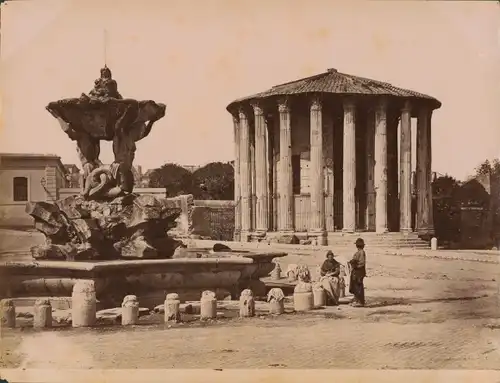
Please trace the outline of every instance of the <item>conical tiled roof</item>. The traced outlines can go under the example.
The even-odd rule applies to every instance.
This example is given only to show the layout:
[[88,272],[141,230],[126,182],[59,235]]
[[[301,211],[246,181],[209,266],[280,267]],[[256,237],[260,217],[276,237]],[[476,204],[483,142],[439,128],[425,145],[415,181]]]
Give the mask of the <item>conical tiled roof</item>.
[[354,95],[391,96],[396,97],[428,100],[431,106],[436,109],[440,107],[441,103],[436,99],[430,96],[417,92],[397,87],[385,82],[360,77],[339,72],[335,69],[328,69],[326,72],[309,77],[278,85],[277,85],[266,91],[242,98],[236,100],[227,106],[228,111],[241,102],[258,100],[274,96],[278,96],[295,95],[307,93],[324,93]]

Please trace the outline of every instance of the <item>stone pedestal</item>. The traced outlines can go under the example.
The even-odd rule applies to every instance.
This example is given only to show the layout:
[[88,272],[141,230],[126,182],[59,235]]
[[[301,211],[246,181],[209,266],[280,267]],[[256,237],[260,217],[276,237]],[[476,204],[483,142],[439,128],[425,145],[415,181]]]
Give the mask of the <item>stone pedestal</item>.
[[94,283],[93,281],[81,280],[74,285],[72,295],[72,327],[87,327],[95,325],[96,321],[96,295]]
[[242,291],[239,302],[239,316],[242,317],[251,317],[255,316],[255,302],[254,300],[252,291],[248,289],[246,289]]
[[136,325],[138,321],[139,315],[139,303],[137,299],[137,296],[133,295],[126,295],[122,303],[122,313],[121,322],[123,326]]
[[314,306],[315,308],[319,308],[325,306],[326,306],[326,293],[324,289],[321,285],[320,283],[317,283],[313,284],[313,298]]
[[217,314],[217,301],[215,293],[207,290],[203,292],[200,302],[200,319],[215,319]]
[[164,319],[165,323],[172,322],[176,323],[181,320],[180,307],[180,302],[179,295],[175,293],[167,294],[166,299],[164,305]]
[[0,302],[0,310],[1,308],[0,316],[1,314],[0,321],[0,327],[9,328],[14,328],[16,325],[16,312],[14,302],[12,299],[5,299]]
[[283,291],[279,288],[274,288],[269,291],[269,292],[267,296],[267,300],[269,304],[269,314],[279,315],[284,313],[284,299],[285,297]]
[[312,291],[312,287],[311,283],[305,282],[299,282],[295,287],[293,297],[294,303],[294,307],[295,311],[311,311],[314,307],[314,296]]
[[356,205],[355,198],[356,176],[356,151],[355,128],[355,105],[352,100],[344,100],[344,125],[343,148],[343,232],[352,233],[356,230]]
[[293,207],[294,203],[293,188],[292,158],[291,123],[289,101],[286,99],[281,99],[278,106],[280,121],[280,172],[278,188],[279,197],[278,218],[278,230],[284,233],[290,233],[294,231],[294,224]]
[[49,298],[43,298],[35,300],[34,309],[33,324],[33,328],[50,328],[52,325],[52,308]]

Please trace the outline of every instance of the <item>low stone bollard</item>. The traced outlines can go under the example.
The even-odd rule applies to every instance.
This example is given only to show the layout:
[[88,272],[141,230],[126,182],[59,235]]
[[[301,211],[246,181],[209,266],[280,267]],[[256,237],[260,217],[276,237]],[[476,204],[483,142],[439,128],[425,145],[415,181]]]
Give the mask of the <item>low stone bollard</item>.
[[346,294],[346,287],[345,278],[341,277],[343,278],[340,278],[340,287],[339,298],[345,298]]
[[72,327],[87,327],[95,325],[96,321],[96,299],[95,286],[93,281],[83,280],[79,280],[74,284],[72,295]]
[[277,262],[275,262],[275,268],[272,270],[271,275],[271,279],[274,280],[280,280],[281,278],[281,272],[282,270],[280,264]]
[[297,281],[297,267],[299,267],[295,264],[290,264],[289,266],[288,264],[287,273],[286,271],[287,278],[289,282],[293,282]]
[[200,304],[200,319],[211,319],[216,318],[217,312],[217,301],[215,293],[212,291],[207,290],[202,293]]
[[255,314],[255,302],[254,300],[252,291],[250,289],[246,289],[244,290],[243,290],[240,297],[239,306],[240,311],[239,312],[240,317],[253,317]]
[[33,328],[48,328],[52,327],[52,307],[49,299],[46,298],[36,299],[34,306]]
[[125,296],[121,306],[122,310],[121,320],[121,324],[124,326],[132,325],[136,325],[138,321],[139,315],[139,303],[136,295],[132,295]]
[[431,240],[431,250],[435,251],[436,249],[437,251],[438,242],[436,237],[433,237]]
[[13,328],[15,327],[16,323],[16,312],[14,302],[12,299],[5,299],[1,301],[1,315],[0,322],[1,326],[0,327]]
[[313,304],[314,308],[317,308],[326,306],[326,293],[321,283],[316,283],[312,285],[313,295]]
[[269,291],[269,292],[267,296],[267,300],[269,304],[269,314],[280,315],[284,313],[284,299],[285,297],[283,292],[282,289],[278,288],[274,288]]
[[166,299],[164,303],[164,323],[170,322],[174,322],[175,323],[180,322],[181,318],[180,309],[180,301],[178,293],[171,293],[166,295]]
[[311,283],[305,282],[299,282],[296,286],[294,290],[294,296],[293,294],[294,302],[294,307],[295,311],[309,311],[313,309],[314,305],[314,298],[312,290],[312,286]]

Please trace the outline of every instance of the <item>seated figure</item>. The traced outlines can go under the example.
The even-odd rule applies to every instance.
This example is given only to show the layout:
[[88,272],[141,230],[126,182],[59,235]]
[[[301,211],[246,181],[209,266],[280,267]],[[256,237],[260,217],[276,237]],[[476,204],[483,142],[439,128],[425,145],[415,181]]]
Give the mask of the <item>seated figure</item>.
[[335,260],[334,255],[332,251],[328,251],[326,255],[326,259],[321,267],[320,274],[321,276],[319,281],[325,290],[327,294],[327,303],[330,303],[332,305],[338,305],[342,286],[341,265],[338,261]]

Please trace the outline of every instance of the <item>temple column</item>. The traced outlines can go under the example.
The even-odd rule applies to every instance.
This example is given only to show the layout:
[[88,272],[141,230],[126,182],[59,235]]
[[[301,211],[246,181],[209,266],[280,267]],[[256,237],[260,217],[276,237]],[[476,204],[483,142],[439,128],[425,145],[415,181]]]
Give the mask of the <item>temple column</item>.
[[355,197],[356,175],[356,155],[355,124],[355,105],[352,99],[344,100],[343,108],[344,110],[344,124],[343,147],[343,231],[346,232],[353,233],[356,228],[356,206]]
[[375,116],[374,112],[371,108],[367,113],[366,136],[365,135],[366,164],[366,216],[365,220],[366,230],[372,232],[376,230],[376,209],[375,186],[375,176],[374,172],[375,166]]
[[411,162],[412,157],[411,122],[411,106],[409,101],[407,101],[402,109],[401,118],[400,156],[400,232],[411,232],[411,202],[412,198],[411,193],[411,183],[412,179]]
[[309,228],[312,235],[317,236],[319,245],[326,245],[325,216],[324,178],[323,163],[323,135],[322,106],[320,98],[312,98],[310,106],[310,164],[311,168],[310,177],[310,197],[311,211]]
[[238,115],[233,115],[234,137],[235,152],[234,169],[234,190],[235,212],[235,225],[234,236],[233,241],[240,241],[241,225],[241,195],[240,172],[240,135],[239,120]]
[[432,112],[427,108],[423,107],[418,111],[417,130],[417,208],[416,231],[421,235],[432,235],[434,232],[433,223],[432,200],[432,193],[431,186],[432,180],[431,149],[431,131],[430,127]]
[[255,177],[256,211],[256,230],[258,235],[265,235],[268,229],[269,218],[268,215],[268,178],[267,157],[268,157],[266,141],[266,131],[267,129],[263,109],[257,104],[252,105],[254,111],[255,123]]
[[244,111],[240,109],[239,113],[240,141],[240,169],[241,215],[241,240],[245,242],[248,240],[248,236],[252,229],[251,222],[252,222],[251,211],[251,174],[250,151],[250,129],[247,117]]
[[375,224],[377,233],[384,233],[388,232],[387,205],[388,190],[387,183],[388,183],[387,174],[387,101],[383,98],[377,106],[375,117],[375,165],[374,174],[376,197],[375,196],[376,214]]
[[388,183],[388,221],[389,231],[395,232],[399,230],[399,193],[398,148],[398,129],[400,113],[399,112],[395,113],[394,109],[388,110],[387,123],[387,140],[388,162],[387,167],[388,177],[387,175]]
[[280,174],[278,188],[279,198],[278,221],[278,230],[284,232],[293,232],[294,228],[293,205],[294,201],[293,194],[292,154],[291,129],[290,109],[288,99],[281,99],[278,106],[280,123]]

